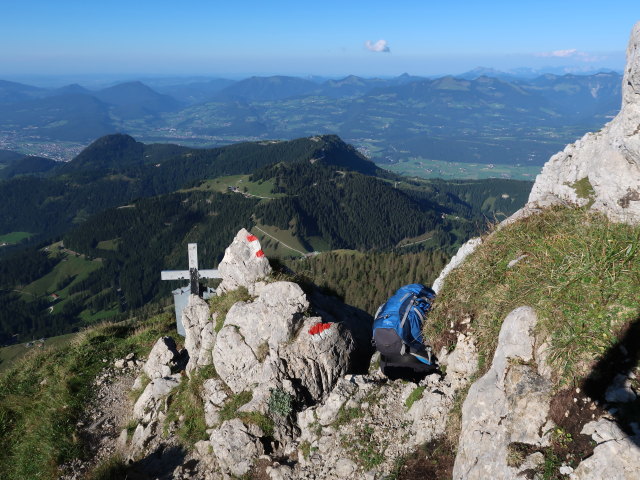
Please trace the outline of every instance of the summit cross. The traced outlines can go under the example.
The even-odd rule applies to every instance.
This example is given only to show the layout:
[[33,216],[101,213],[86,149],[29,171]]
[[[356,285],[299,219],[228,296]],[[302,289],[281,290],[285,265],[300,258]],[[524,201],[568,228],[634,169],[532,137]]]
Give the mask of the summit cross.
[[199,270],[198,266],[197,243],[188,243],[188,262],[189,270],[161,271],[161,280],[189,280],[190,284],[190,293],[196,295],[200,295],[200,286],[199,282],[200,278],[208,278],[212,279],[221,277],[217,269],[207,269]]

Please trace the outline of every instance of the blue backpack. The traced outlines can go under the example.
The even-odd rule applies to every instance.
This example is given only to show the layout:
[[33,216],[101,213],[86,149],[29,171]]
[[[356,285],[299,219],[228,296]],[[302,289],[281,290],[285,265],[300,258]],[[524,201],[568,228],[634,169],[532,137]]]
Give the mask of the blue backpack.
[[384,355],[391,356],[404,355],[405,353],[420,352],[425,350],[422,335],[422,328],[426,314],[430,310],[432,302],[436,294],[432,289],[420,284],[411,284],[402,287],[379,308],[375,316],[373,327],[373,340],[377,350]]

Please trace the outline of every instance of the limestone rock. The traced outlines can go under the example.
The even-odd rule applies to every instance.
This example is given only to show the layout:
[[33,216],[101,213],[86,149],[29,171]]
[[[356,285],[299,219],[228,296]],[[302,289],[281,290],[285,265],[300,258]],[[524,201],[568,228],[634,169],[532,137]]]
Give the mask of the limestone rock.
[[600,131],[596,133],[589,133],[573,144],[568,145],[563,151],[551,157],[536,180],[531,192],[527,206],[542,207],[557,204],[578,204],[602,212],[614,221],[636,224],[640,222],[640,21],[633,28],[627,51],[627,60],[622,87],[622,106],[617,116]]
[[259,439],[265,434],[256,425],[245,426],[240,419],[233,419],[224,422],[219,429],[213,430],[210,437],[210,442],[212,446],[214,454],[222,470],[236,476],[242,476],[249,472],[254,463],[256,458],[264,453],[264,449]]
[[219,379],[213,378],[206,380],[203,384],[203,389],[202,396],[204,408],[205,422],[208,427],[213,427],[219,423],[219,412],[225,401],[228,397],[223,384]]
[[597,445],[592,456],[582,461],[570,475],[570,480],[594,480],[598,479],[623,480],[634,480],[640,477],[640,459],[638,455],[638,446],[640,442],[640,435],[631,437],[624,433],[615,423],[605,419],[587,423],[581,433],[590,435]]
[[261,377],[259,369],[260,364],[252,350],[246,343],[236,326],[225,325],[219,333],[214,347],[212,356],[215,367],[218,374],[234,393],[238,393],[244,390],[250,389],[255,384],[259,383]]
[[467,257],[475,251],[478,246],[482,244],[482,240],[480,237],[476,237],[469,240],[463,245],[459,249],[456,254],[445,267],[434,282],[432,288],[436,294],[439,293],[442,288],[445,279],[449,273],[461,265]]
[[266,472],[270,480],[293,480],[297,479],[294,473],[292,468],[286,465],[279,465],[274,467],[267,467]]
[[628,403],[636,400],[637,396],[631,387],[631,380],[625,374],[617,374],[614,378],[611,384],[607,389],[605,395],[606,402]]
[[165,377],[153,379],[147,386],[136,402],[133,411],[135,419],[141,420],[148,422],[157,417],[160,402],[180,383],[178,374],[173,376]]
[[259,240],[247,230],[243,228],[238,233],[229,247],[225,250],[225,254],[218,267],[222,280],[217,290],[218,294],[236,289],[241,286],[249,288],[258,280],[269,275],[272,271],[268,261],[261,249]]
[[175,340],[171,337],[166,336],[160,338],[155,344],[151,351],[147,360],[143,367],[144,373],[151,379],[165,377],[169,377],[179,361],[180,355],[177,350]]
[[208,304],[203,299],[196,295],[190,295],[188,304],[184,309],[182,315],[182,321],[185,331],[185,348],[189,355],[189,361],[186,367],[187,372],[189,372],[198,366],[210,365],[212,363],[211,352],[216,339],[216,336]]
[[220,378],[236,393],[245,390],[253,390],[252,408],[261,412],[266,406],[269,389],[295,379],[299,393],[308,401],[314,402],[327,395],[337,380],[347,372],[355,345],[349,330],[339,323],[325,323],[326,330],[316,336],[308,332],[314,324],[324,322],[320,317],[304,318],[303,314],[310,305],[300,286],[290,282],[275,282],[261,286],[256,292],[260,295],[252,302],[235,304],[228,312],[224,326],[219,333],[213,351],[213,361]]
[[329,328],[319,334],[314,335],[310,333],[312,327],[323,320],[319,317],[306,318],[303,324],[299,335],[293,342],[279,349],[279,373],[287,379],[296,379],[297,386],[302,390],[307,401],[317,402],[327,396],[339,378],[347,372],[351,353],[354,348],[354,343],[349,331],[340,324],[329,324]]
[[347,458],[340,458],[337,462],[335,466],[335,474],[340,478],[349,478],[358,468],[356,464],[351,460]]
[[454,479],[514,479],[520,470],[507,466],[508,445],[514,442],[520,442],[538,446],[546,445],[548,441],[543,432],[550,430],[547,419],[551,394],[551,382],[540,372],[545,370],[537,367],[534,362],[544,363],[544,359],[535,358],[536,349],[534,333],[537,317],[531,307],[520,307],[511,312],[504,321],[499,336],[496,350],[490,370],[472,385],[462,408],[462,426],[453,475]]
[[255,354],[262,348],[276,348],[279,344],[290,340],[299,328],[302,320],[302,313],[309,307],[309,303],[303,291],[297,284],[290,282],[275,282],[266,285],[260,289],[259,295],[254,302],[239,302],[232,306],[226,317],[225,326],[237,326],[246,343]]
[[457,385],[461,383],[466,383],[467,379],[471,378],[477,369],[478,361],[478,354],[474,339],[472,336],[459,333],[458,335],[455,349],[450,353],[440,359],[440,364],[446,366],[448,380]]

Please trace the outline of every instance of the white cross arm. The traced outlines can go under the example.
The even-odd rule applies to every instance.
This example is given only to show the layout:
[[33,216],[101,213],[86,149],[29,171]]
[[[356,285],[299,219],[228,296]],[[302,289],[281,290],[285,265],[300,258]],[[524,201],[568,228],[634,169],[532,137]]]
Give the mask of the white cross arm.
[[201,278],[205,278],[216,279],[221,278],[221,277],[218,270],[216,269],[207,269],[203,270],[199,270],[199,275]]
[[190,273],[187,269],[182,271],[161,271],[161,280],[186,280],[190,279]]

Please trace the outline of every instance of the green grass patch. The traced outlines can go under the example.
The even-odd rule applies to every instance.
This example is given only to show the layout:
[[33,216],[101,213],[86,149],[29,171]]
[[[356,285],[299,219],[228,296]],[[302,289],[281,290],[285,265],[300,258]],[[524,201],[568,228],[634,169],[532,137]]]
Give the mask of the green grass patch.
[[492,164],[456,162],[428,159],[420,157],[411,157],[390,165],[381,165],[383,168],[402,175],[422,178],[463,179],[503,178],[532,181],[541,170],[543,166],[516,166],[501,164]]
[[92,394],[92,383],[96,375],[107,365],[130,352],[140,356],[146,355],[157,338],[174,330],[174,322],[170,315],[162,315],[138,324],[103,324],[77,334],[72,342],[53,351],[34,351],[20,360],[9,370],[0,375],[0,478],[8,480],[41,479],[54,479],[59,477],[58,465],[77,457],[83,457],[85,452],[77,434],[75,425],[88,399]]
[[253,232],[259,239],[263,250],[268,257],[301,256],[309,252],[297,237],[293,235],[292,230],[283,230],[273,226],[256,223],[257,228],[253,228]]
[[[65,258],[60,262],[48,273],[42,277],[26,286],[22,290],[25,294],[24,299],[29,300],[34,296],[42,296],[54,293],[58,294],[61,298],[57,308],[61,308],[60,306],[69,296],[69,289],[74,285],[86,279],[90,273],[102,267],[102,262],[99,260],[89,260],[82,256],[77,256],[70,254],[62,254]],[[64,288],[57,288],[64,285]],[[69,281],[72,277],[73,281]]]
[[273,420],[269,417],[259,412],[238,412],[236,417],[240,419],[246,424],[253,424],[258,426],[263,432],[265,436],[269,437],[273,435],[274,429],[274,424]]
[[119,245],[120,239],[116,238],[117,239],[113,239],[101,241],[96,245],[97,250],[98,249],[111,251],[115,251],[117,250]]
[[87,475],[86,480],[121,480],[127,478],[128,468],[125,459],[120,455],[114,455],[101,462],[91,473]]
[[197,442],[208,438],[206,431],[207,427],[205,420],[204,409],[204,404],[202,398],[202,393],[204,381],[217,375],[212,365],[200,369],[194,372],[191,377],[183,376],[180,385],[171,395],[169,406],[164,425],[164,431],[167,435],[169,425],[174,422],[178,424],[176,433],[179,439],[186,445],[191,447]]
[[365,470],[369,470],[381,464],[385,459],[384,450],[386,449],[374,438],[374,429],[370,425],[366,424],[356,432],[355,438],[343,436],[341,439],[342,446],[348,451],[353,460],[363,467]]
[[[493,355],[502,321],[516,307],[527,305],[535,309],[539,318],[537,333],[550,342],[549,358],[558,376],[558,383],[575,383],[589,373],[592,366],[615,342],[622,329],[640,316],[640,298],[637,294],[640,288],[640,228],[608,221],[604,216],[583,209],[555,208],[505,227],[493,233],[462,266],[451,273],[434,307],[425,332],[428,338],[439,339],[446,337],[450,323],[471,315],[481,357],[486,359],[485,369]],[[525,258],[510,269],[507,265],[510,261],[526,253]]]
[[219,332],[222,328],[228,312],[233,305],[238,302],[250,302],[253,298],[245,287],[239,287],[238,289],[230,291],[222,295],[215,295],[208,300],[211,313],[217,313],[215,331]]
[[0,235],[0,244],[4,243],[13,244],[18,243],[23,240],[30,238],[33,234],[29,232],[12,232]]
[[119,314],[121,309],[117,308],[111,308],[113,309],[98,311],[93,313],[89,310],[85,310],[81,312],[79,316],[86,324],[90,324],[109,319]]
[[230,187],[237,189],[238,194],[246,193],[250,195],[268,199],[283,197],[286,194],[278,193],[271,193],[275,183],[271,180],[255,182],[250,181],[251,175],[231,175],[203,181],[199,186],[185,191],[192,191],[196,190],[217,192],[222,193],[236,193]]
[[586,204],[586,208],[590,208],[595,201],[595,192],[592,185],[587,177],[585,177],[569,185],[572,189],[573,188],[578,198],[588,200],[588,203]]
[[236,418],[239,416],[238,409],[247,403],[252,400],[253,396],[252,392],[248,391],[244,391],[237,394],[231,395],[220,410],[219,415],[220,421],[222,422]]
[[25,343],[0,348],[0,373],[10,368],[14,363],[28,354],[30,354],[35,350],[41,350],[48,351],[68,345],[72,341],[76,334],[73,333],[54,337],[46,338],[41,347],[39,341],[35,346],[27,347]]
[[358,407],[347,407],[343,404],[340,408],[337,415],[336,419],[333,423],[333,426],[338,427],[349,424],[354,420],[358,418],[362,418],[364,416],[364,412],[362,408]]
[[410,409],[415,402],[421,398],[426,387],[422,386],[420,386],[415,388],[407,398],[405,401],[405,405],[407,409]]

